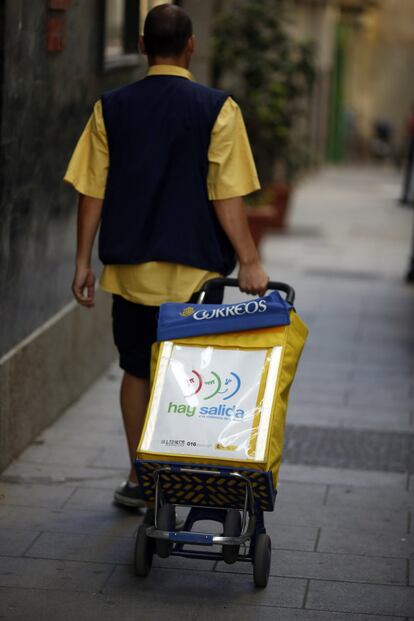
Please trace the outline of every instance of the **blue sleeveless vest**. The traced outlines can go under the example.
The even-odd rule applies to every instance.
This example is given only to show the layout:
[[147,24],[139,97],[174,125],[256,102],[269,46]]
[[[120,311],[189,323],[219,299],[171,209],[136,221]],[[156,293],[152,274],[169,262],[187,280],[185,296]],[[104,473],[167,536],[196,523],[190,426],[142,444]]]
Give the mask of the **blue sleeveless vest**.
[[99,255],[103,264],[137,264],[150,261],[163,261],[187,265],[227,275],[235,266],[234,251],[217,218],[207,192],[208,152],[211,132],[220,110],[228,95],[221,91],[201,86],[183,77],[156,75],[104,94],[102,98],[104,120],[108,139],[110,163],[102,215],[99,243]]

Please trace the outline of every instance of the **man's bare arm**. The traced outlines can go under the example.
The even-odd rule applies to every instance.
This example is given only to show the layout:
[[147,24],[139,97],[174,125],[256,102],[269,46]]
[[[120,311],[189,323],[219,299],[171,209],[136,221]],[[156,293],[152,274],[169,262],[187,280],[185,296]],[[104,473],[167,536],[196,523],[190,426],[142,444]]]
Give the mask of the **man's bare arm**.
[[241,197],[236,197],[227,199],[213,201],[214,206],[217,216],[222,227],[233,246],[239,261],[239,270],[238,277],[240,290],[250,294],[265,295],[269,278],[262,268],[256,247],[252,238],[248,224],[243,201]]
[[76,270],[72,286],[72,291],[75,298],[78,303],[86,307],[93,307],[94,303],[95,285],[95,276],[91,267],[91,259],[93,246],[97,231],[100,223],[102,210],[103,200],[84,195],[80,195],[79,200],[78,215],[77,234]]

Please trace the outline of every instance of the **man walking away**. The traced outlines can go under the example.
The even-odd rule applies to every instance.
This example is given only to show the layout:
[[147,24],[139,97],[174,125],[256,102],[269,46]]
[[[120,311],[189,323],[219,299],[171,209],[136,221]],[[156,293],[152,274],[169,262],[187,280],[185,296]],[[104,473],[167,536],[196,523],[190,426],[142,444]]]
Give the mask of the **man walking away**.
[[104,94],[97,103],[72,156],[65,178],[79,192],[78,227],[76,266],[72,289],[77,302],[88,309],[94,306],[95,277],[91,265],[92,247],[100,225],[99,254],[104,267],[100,280],[100,287],[113,295],[113,334],[124,373],[121,386],[121,407],[129,451],[131,467],[128,479],[115,492],[115,501],[124,505],[138,507],[144,505],[137,497],[137,480],[133,464],[143,425],[149,394],[150,350],[156,338],[156,317],[160,303],[168,301],[187,302],[209,278],[229,274],[234,268],[236,254],[239,264],[238,276],[240,289],[246,293],[264,295],[268,281],[250,234],[241,197],[260,188],[240,109],[225,92],[196,84],[188,69],[195,45],[191,19],[180,7],[164,4],[149,11],[140,43],[140,50],[148,56],[148,72],[145,79]]

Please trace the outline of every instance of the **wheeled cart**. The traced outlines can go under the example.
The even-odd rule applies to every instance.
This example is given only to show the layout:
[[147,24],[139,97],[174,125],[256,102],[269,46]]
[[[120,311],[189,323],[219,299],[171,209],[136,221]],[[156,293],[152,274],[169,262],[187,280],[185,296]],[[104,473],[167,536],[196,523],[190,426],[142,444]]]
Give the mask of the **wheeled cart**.
[[[214,286],[239,286],[235,279],[213,279],[204,286],[197,304],[166,304],[160,307],[158,342],[154,349],[154,369],[151,396],[142,437],[137,452],[136,468],[142,498],[154,504],[153,520],[139,526],[135,547],[135,571],[138,576],[148,576],[154,553],[163,558],[174,556],[223,561],[229,564],[239,561],[252,563],[255,586],[266,587],[268,580],[271,561],[271,540],[265,529],[263,512],[274,510],[279,466],[281,460],[288,394],[307,335],[307,329],[293,309],[294,290],[284,283],[269,282],[272,293],[262,298],[235,304],[202,304],[204,296]],[[193,528],[203,520],[221,523],[221,532],[217,534]],[[176,506],[190,507],[183,529],[176,529]],[[287,295],[283,300],[279,291]]]

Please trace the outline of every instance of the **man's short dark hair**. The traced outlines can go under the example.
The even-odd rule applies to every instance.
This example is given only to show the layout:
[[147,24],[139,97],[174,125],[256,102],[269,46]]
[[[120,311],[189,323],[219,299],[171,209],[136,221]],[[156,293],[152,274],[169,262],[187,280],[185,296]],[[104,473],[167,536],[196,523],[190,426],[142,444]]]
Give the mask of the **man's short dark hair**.
[[193,35],[192,23],[188,14],[181,8],[176,5],[165,4],[154,7],[148,14],[144,26],[144,39],[147,56],[176,57],[180,55],[184,50],[188,40]]

